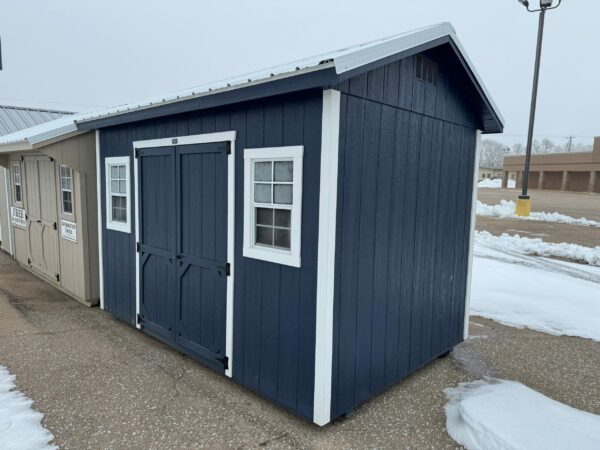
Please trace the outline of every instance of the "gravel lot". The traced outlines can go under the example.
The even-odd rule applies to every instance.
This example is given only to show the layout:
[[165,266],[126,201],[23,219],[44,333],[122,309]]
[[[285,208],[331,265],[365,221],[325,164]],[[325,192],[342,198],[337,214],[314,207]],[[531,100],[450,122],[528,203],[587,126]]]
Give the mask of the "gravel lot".
[[350,416],[321,429],[273,405],[233,382],[132,328],[119,322],[97,308],[86,308],[28,273],[4,254],[0,254],[0,363],[16,375],[17,387],[35,401],[34,408],[45,414],[44,425],[56,436],[55,443],[64,449],[218,448],[457,448],[445,431],[443,388],[487,375],[520,381],[560,402],[600,415],[600,343],[578,338],[557,337],[531,331],[509,328],[481,318],[474,318],[471,323],[471,338],[457,347],[450,357],[436,361],[360,407]]

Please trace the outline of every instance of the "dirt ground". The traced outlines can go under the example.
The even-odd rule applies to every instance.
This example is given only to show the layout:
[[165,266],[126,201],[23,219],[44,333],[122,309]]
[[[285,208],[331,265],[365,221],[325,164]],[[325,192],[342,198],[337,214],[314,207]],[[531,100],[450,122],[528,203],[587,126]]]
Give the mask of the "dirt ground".
[[342,448],[457,448],[446,432],[443,389],[486,375],[520,381],[554,399],[585,411],[600,415],[600,343],[573,337],[558,337],[532,331],[505,327],[489,320],[473,318],[470,325],[471,337],[455,349],[449,357],[437,360],[355,410],[351,416],[322,428],[317,427],[261,398],[223,376],[217,374],[137,330],[118,321],[98,308],[86,308],[30,274],[4,254],[0,254],[0,363],[16,376],[16,387],[34,400],[34,408],[45,414],[43,424],[55,437],[54,443],[65,449],[269,448],[337,449]]
[[[566,224],[491,217],[477,216],[476,229],[487,231],[494,235],[500,235],[506,233],[513,235],[517,234],[523,237],[540,238],[547,242],[561,243],[566,242],[592,247],[600,246],[600,227],[591,227]],[[530,194],[532,199],[532,211],[556,212],[576,218],[584,217],[590,220],[600,221],[600,194],[595,194],[532,190]],[[481,202],[491,205],[498,204],[502,199],[514,201],[518,195],[517,189],[497,189],[483,188],[478,190],[478,198]]]

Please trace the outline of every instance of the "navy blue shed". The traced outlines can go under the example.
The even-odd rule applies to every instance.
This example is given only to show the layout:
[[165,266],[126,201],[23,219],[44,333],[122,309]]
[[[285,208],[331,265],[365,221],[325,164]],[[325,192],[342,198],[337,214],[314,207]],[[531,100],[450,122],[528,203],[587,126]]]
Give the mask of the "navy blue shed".
[[501,133],[504,122],[449,24],[441,24],[256,73],[146,101],[88,114],[76,122],[79,129],[96,130],[101,228],[101,308],[284,407],[322,426],[457,346],[467,334],[477,160],[481,133]]

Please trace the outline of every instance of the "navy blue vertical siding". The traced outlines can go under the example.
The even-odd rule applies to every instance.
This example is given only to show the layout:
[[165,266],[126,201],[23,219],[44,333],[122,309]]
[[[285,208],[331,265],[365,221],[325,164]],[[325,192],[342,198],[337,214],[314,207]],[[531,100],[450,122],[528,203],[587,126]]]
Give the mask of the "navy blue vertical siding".
[[[232,130],[237,131],[235,173],[235,244],[233,377],[242,384],[309,419],[313,415],[316,294],[322,91],[310,91],[260,101],[238,104],[211,110],[182,114],[162,119],[154,119],[101,130],[102,176],[104,181],[104,157],[132,155],[132,141]],[[258,147],[304,145],[301,268],[294,268],[243,257],[243,148]],[[108,230],[103,226],[105,309],[129,324],[135,324],[135,232],[129,234]],[[102,199],[107,194],[102,183]]]
[[472,89],[441,49],[426,54],[440,65],[435,85],[415,79],[415,57],[406,58],[345,81],[339,87],[342,92],[341,113],[334,313],[334,343],[331,418],[349,411],[371,396],[401,379],[462,341],[475,140],[476,129],[481,126],[472,101]]

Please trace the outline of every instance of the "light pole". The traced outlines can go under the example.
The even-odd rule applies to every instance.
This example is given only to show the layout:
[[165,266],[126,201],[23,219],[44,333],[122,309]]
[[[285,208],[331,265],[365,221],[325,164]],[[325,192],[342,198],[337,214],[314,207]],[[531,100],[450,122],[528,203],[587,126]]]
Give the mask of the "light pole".
[[560,0],[553,6],[554,0],[540,0],[540,7],[537,9],[530,9],[530,5],[528,0],[517,0],[526,7],[529,12],[539,12],[539,21],[533,83],[528,132],[526,148],[525,165],[522,183],[522,192],[517,201],[516,212],[517,216],[529,216],[531,209],[531,201],[528,192],[528,182],[533,136],[537,97],[538,83],[544,25],[545,14],[547,10],[558,8],[562,0]]

